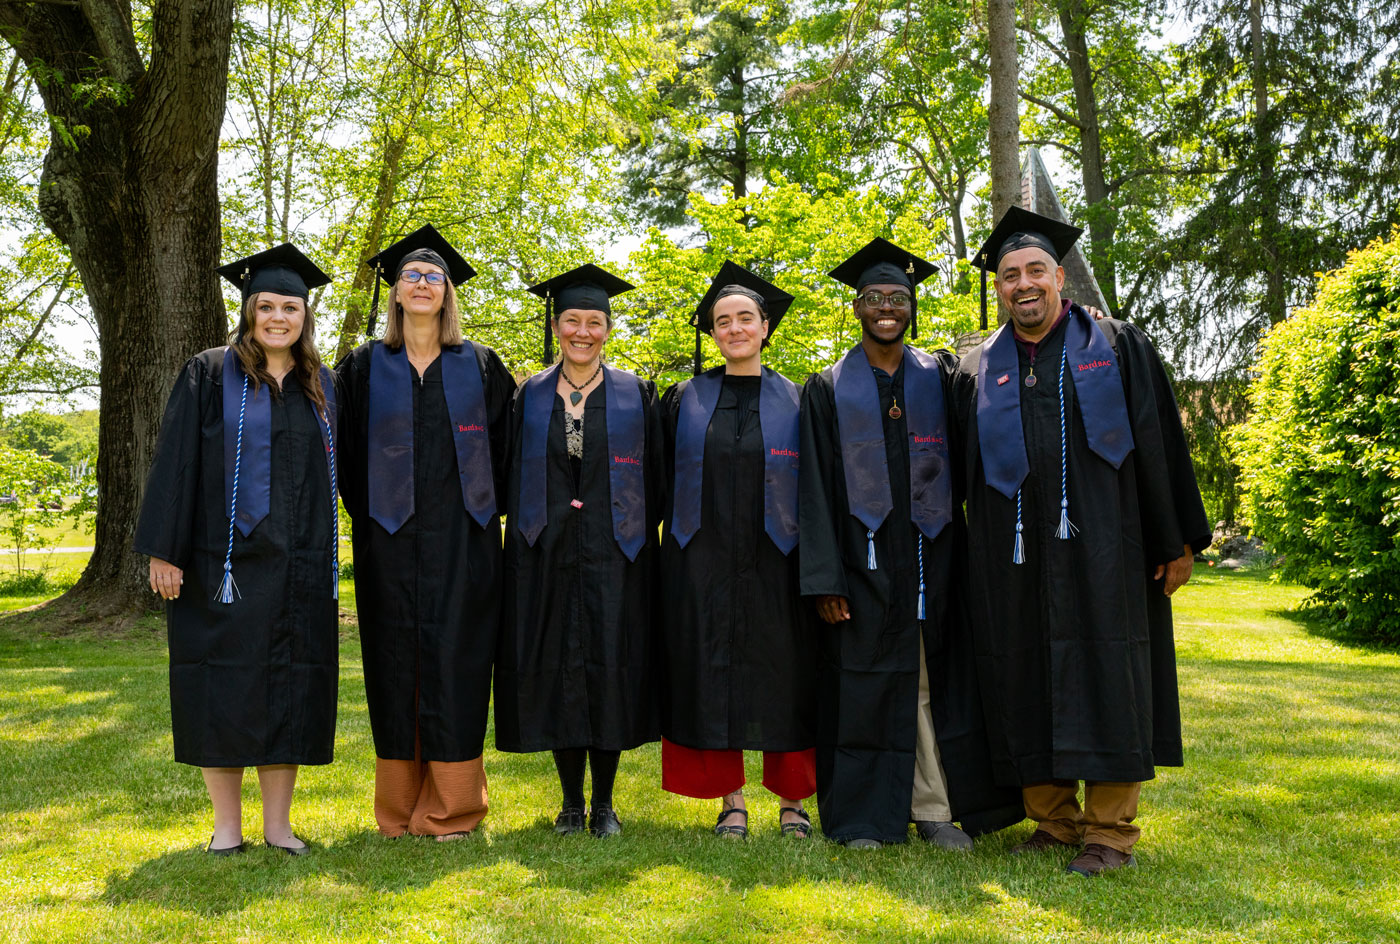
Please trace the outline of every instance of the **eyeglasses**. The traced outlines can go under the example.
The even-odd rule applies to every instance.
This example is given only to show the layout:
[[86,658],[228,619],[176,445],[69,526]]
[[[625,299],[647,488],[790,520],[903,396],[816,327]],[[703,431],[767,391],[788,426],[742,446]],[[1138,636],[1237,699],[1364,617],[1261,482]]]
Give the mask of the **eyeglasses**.
[[860,300],[868,307],[872,309],[880,309],[887,304],[895,310],[903,310],[909,308],[911,301],[911,296],[903,293],[897,293],[886,295],[872,291],[859,296]]
[[404,270],[400,275],[400,279],[405,282],[412,284],[424,280],[430,285],[438,286],[444,284],[446,280],[446,276],[442,273],[436,272],[423,272],[416,270]]

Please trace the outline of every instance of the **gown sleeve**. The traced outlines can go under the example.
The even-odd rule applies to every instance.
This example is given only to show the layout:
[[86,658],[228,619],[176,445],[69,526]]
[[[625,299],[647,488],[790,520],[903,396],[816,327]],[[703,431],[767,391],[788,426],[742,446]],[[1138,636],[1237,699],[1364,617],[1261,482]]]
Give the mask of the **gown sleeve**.
[[1134,436],[1135,464],[1146,551],[1151,565],[1166,563],[1181,556],[1184,545],[1197,552],[1210,545],[1212,537],[1192,465],[1178,407],[1164,367],[1146,335],[1131,325],[1121,325],[1114,343],[1124,378],[1127,403]]
[[672,514],[675,487],[674,462],[680,400],[686,381],[671,386],[661,397],[661,418],[663,438],[663,480],[665,489],[662,500],[663,514],[668,515]]
[[366,407],[367,381],[363,368],[366,358],[358,356],[361,349],[355,349],[341,359],[334,370],[338,385],[337,451],[338,457],[337,481],[342,500],[352,519],[362,518],[365,510],[364,453],[366,444],[362,441],[363,413]]
[[203,361],[195,357],[187,362],[177,378],[168,399],[158,438],[155,455],[149,472],[133,544],[134,551],[186,568],[192,553],[195,514],[201,465],[202,419],[204,402],[214,387]]
[[487,416],[498,512],[504,515],[506,489],[511,457],[511,411],[517,384],[514,378],[493,349],[481,348],[484,352],[483,374]]
[[646,481],[648,540],[655,545],[659,543],[658,531],[664,512],[664,501],[666,493],[666,447],[661,405],[657,396],[655,383],[650,380],[641,380],[640,385],[646,424],[644,452],[645,460],[644,472]]
[[832,595],[849,597],[836,520],[835,473],[841,458],[835,436],[834,392],[823,376],[818,374],[809,378],[802,393],[800,424],[799,507],[799,527],[802,552],[800,556],[800,593],[804,596]]

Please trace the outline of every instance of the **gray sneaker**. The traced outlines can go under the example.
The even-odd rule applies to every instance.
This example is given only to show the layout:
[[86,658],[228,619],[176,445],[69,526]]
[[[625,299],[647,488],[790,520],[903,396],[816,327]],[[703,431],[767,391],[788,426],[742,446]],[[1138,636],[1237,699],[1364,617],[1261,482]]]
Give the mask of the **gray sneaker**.
[[879,849],[883,847],[883,843],[878,840],[866,838],[857,838],[846,841],[844,844],[847,848],[856,849]]
[[937,822],[921,821],[915,823],[917,835],[923,840],[944,849],[959,851],[971,851],[973,847],[973,840],[957,826],[951,822]]

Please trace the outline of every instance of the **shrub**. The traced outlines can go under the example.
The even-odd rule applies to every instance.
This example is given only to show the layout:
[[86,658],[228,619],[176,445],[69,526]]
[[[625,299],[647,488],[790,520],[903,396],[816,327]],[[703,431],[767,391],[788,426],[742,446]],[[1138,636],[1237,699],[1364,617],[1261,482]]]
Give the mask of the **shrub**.
[[1343,632],[1390,644],[1400,644],[1400,232],[1351,255],[1345,267],[1321,277],[1313,304],[1275,327],[1264,340],[1249,395],[1252,417],[1230,435],[1242,475],[1245,515],[1259,535],[1285,557],[1284,574],[1316,590],[1313,600]]

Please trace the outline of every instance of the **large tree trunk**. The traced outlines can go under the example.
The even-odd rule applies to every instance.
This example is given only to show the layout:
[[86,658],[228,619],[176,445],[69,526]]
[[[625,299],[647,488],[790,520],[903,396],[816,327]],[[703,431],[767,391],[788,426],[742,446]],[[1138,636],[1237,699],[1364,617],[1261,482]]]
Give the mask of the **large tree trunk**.
[[218,140],[224,107],[233,0],[155,0],[151,21],[153,57],[147,68],[134,41],[128,5],[114,0],[92,0],[79,6],[0,4],[0,30],[35,77],[54,131],[43,169],[40,209],[47,225],[69,247],[99,329],[101,401],[97,471],[99,502],[94,553],[80,580],[61,601],[90,619],[138,611],[151,605],[146,560],[131,552],[131,539],[166,398],[179,366],[194,353],[223,342],[228,322],[215,273],[221,242],[217,185]]
[[1015,0],[989,0],[987,9],[990,62],[989,145],[991,162],[992,204],[993,220],[998,219],[1011,205],[1020,205],[1020,176],[1018,90],[1018,57],[1015,15]]
[[1118,221],[1117,209],[1111,201],[1105,177],[1101,137],[1093,74],[1087,50],[1086,23],[1088,14],[1084,0],[1062,0],[1059,17],[1071,74],[1078,123],[1082,178],[1090,233],[1089,256],[1096,278],[1111,313],[1117,313],[1116,272],[1113,249]]

